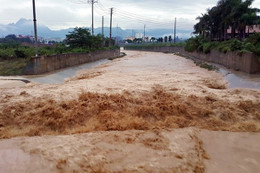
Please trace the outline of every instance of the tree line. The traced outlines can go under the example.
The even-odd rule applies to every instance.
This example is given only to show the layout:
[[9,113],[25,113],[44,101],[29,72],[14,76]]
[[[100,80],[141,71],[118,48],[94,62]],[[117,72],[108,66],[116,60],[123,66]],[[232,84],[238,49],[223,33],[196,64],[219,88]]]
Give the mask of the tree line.
[[[260,24],[260,17],[257,15],[260,11],[260,9],[256,8],[250,8],[254,0],[219,0],[217,5],[207,10],[207,12],[196,18],[199,22],[194,25],[195,34],[199,34],[204,38],[209,38],[213,40],[223,41],[232,38],[237,38],[241,39],[245,38],[249,36],[249,28]],[[231,31],[231,35],[227,33],[228,29],[232,30]],[[248,29],[246,31],[247,25]]]

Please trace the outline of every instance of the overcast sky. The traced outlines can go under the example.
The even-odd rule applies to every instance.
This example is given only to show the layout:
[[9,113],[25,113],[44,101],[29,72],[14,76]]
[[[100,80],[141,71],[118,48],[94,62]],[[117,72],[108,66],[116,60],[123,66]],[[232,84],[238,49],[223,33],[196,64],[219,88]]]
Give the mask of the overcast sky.
[[[95,5],[95,28],[101,26],[101,16],[105,15],[105,26],[109,26],[109,8],[114,7],[113,21],[113,25],[126,29],[138,29],[143,28],[145,23],[147,29],[158,28],[171,28],[174,18],[177,18],[178,29],[188,30],[192,30],[193,26],[196,22],[195,18],[201,14],[206,12],[206,9],[214,6],[219,0],[151,0],[99,0]],[[45,25],[52,29],[64,29],[69,27],[84,26],[91,27],[91,5],[87,3],[87,0],[36,0],[37,19],[39,24]],[[32,19],[32,0],[0,0],[1,5],[0,8],[0,23],[3,24],[14,23],[21,18]],[[255,0],[252,7],[260,8],[260,0]]]

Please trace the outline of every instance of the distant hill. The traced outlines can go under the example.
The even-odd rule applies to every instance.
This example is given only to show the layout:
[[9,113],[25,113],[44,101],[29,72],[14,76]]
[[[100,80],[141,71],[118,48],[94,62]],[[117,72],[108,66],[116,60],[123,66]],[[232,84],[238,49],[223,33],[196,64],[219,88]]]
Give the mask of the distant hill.
[[[32,20],[22,18],[15,23],[13,23],[5,25],[0,24],[0,37],[5,37],[5,36],[10,34],[23,35],[33,35],[33,24]],[[52,30],[46,26],[42,25],[38,25],[37,27],[38,31],[38,35],[44,38],[57,38],[64,39],[68,33],[69,32],[73,30],[73,28],[64,29],[60,30]],[[127,37],[128,36],[132,36],[133,33],[143,33],[143,30],[132,30],[128,29],[124,30],[121,28],[115,28],[117,27],[113,28],[113,37],[117,36],[123,38]],[[152,29],[146,31],[146,35],[156,37],[163,37],[164,35],[168,35],[172,34],[172,29]],[[186,30],[188,31],[182,30],[177,30],[177,37],[185,39],[189,38],[192,31]],[[109,27],[104,27],[105,36],[109,37]],[[95,34],[101,33],[102,32],[102,28],[96,28],[95,30]]]

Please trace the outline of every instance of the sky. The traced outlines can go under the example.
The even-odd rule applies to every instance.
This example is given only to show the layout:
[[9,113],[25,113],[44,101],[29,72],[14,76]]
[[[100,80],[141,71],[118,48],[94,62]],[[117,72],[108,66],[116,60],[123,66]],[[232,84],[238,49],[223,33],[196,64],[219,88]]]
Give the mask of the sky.
[[[207,9],[212,7],[217,4],[218,0],[149,0],[95,0],[97,1],[94,6],[94,24],[95,28],[102,26],[102,15],[105,19],[105,26],[109,26],[110,14],[110,10],[113,6],[113,26],[117,26],[126,29],[140,29],[146,27],[146,29],[163,28],[172,28],[175,16],[177,19],[177,28],[183,30],[193,30],[193,26],[196,22],[196,17],[206,12]],[[88,0],[35,0],[37,17],[38,24],[48,26],[50,29],[55,30],[64,29],[72,27],[80,27],[84,26],[89,27],[91,26],[91,4],[88,3]],[[0,0],[1,5],[0,8],[0,24],[5,24],[14,23],[21,18],[32,19],[32,0]],[[260,8],[260,0],[255,0],[252,7]]]

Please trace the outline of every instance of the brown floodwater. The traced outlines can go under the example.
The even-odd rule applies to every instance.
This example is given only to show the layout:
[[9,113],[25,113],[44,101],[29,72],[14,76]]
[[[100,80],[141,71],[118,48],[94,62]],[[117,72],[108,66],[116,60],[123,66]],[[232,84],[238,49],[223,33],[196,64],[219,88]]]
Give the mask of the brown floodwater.
[[[105,60],[101,60],[72,67],[67,68],[49,73],[41,75],[27,76],[22,76],[21,79],[26,79],[30,81],[45,84],[58,84],[62,83],[66,80],[76,75],[80,71],[86,69],[91,69],[105,63],[110,62],[106,58]],[[243,88],[256,89],[260,89],[260,74],[250,74],[225,68],[226,67],[216,64],[211,63],[219,68],[218,72],[224,75],[224,77],[228,83],[228,88]],[[183,66],[183,62],[174,61],[174,62],[170,59],[165,58],[161,59],[158,57],[160,59],[153,59],[152,57],[150,61],[140,58],[136,58],[131,61],[127,61],[126,67],[132,67],[130,68],[124,68],[123,71],[132,72],[140,71],[140,67],[147,67],[151,69],[155,68],[163,70],[171,70],[175,71],[180,70],[185,70],[186,66]],[[120,70],[122,69],[117,69]]]

